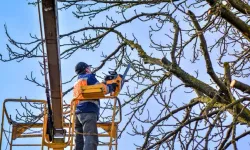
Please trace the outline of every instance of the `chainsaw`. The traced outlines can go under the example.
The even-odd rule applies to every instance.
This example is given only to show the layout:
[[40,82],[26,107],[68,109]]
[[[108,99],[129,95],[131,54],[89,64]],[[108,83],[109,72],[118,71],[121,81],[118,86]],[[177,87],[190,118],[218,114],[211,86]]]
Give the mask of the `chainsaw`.
[[130,70],[130,65],[129,63],[123,75],[119,74],[118,75],[116,71],[109,71],[109,73],[110,75],[105,76],[104,81],[103,83],[107,85],[111,85],[114,89],[112,90],[116,91],[117,86],[119,88],[119,92],[121,90],[125,82],[129,81],[127,80],[125,80],[126,75],[127,75],[129,68]]

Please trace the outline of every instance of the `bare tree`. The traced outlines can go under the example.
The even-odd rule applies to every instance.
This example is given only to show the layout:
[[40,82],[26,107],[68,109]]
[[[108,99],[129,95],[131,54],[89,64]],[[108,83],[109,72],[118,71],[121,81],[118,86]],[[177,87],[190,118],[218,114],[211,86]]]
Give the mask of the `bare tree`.
[[[250,125],[250,108],[249,83],[243,83],[250,74],[250,44],[250,33],[249,18],[250,6],[248,1],[238,0],[173,0],[139,1],[126,0],[120,1],[94,0],[90,1],[72,0],[57,0],[60,4],[59,11],[67,11],[72,12],[73,16],[86,23],[83,27],[69,32],[60,34],[60,39],[68,42],[61,42],[61,60],[73,57],[75,53],[81,50],[89,51],[99,50],[102,58],[100,65],[95,68],[96,73],[109,63],[115,65],[114,70],[123,69],[127,63],[132,63],[132,70],[129,75],[129,82],[121,94],[122,98],[122,109],[127,118],[125,125],[120,128],[120,138],[126,131],[132,136],[137,136],[144,140],[143,144],[139,143],[133,143],[140,149],[225,149],[231,147],[238,149],[237,141],[244,139],[250,132],[246,127],[244,131],[239,129]],[[9,35],[6,25],[5,27],[7,36],[13,48],[8,44],[9,57],[0,56],[1,60],[5,62],[16,60],[20,61],[24,59],[41,57],[41,39],[36,36],[31,36],[31,42],[19,42]],[[100,50],[106,46],[103,46],[108,38],[114,50],[106,52]],[[32,77],[30,80],[43,88],[43,84],[39,83]],[[73,78],[65,83],[72,85]],[[64,92],[64,94],[70,93],[72,88]],[[36,1],[29,4],[36,4]]]

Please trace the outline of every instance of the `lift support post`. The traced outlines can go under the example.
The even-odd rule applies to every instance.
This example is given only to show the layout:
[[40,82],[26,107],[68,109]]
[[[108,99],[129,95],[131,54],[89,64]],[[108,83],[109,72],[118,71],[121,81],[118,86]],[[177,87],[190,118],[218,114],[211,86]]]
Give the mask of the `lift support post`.
[[52,105],[53,119],[53,123],[55,130],[55,135],[52,140],[56,143],[63,143],[64,141],[64,136],[62,135],[63,127],[63,116],[62,107],[63,107],[62,98],[61,75],[60,56],[59,31],[58,22],[57,1],[55,0],[42,0],[42,7],[44,30],[45,38],[45,42],[47,54],[48,67],[49,73],[50,90]]

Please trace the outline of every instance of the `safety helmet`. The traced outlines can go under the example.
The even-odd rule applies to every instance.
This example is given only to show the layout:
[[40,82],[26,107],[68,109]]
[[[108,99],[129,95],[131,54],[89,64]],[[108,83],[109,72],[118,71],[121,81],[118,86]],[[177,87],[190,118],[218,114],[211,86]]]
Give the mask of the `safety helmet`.
[[84,62],[80,62],[78,63],[77,63],[75,67],[75,71],[77,75],[83,73],[85,73],[85,70],[86,68],[92,66],[90,65],[89,65]]

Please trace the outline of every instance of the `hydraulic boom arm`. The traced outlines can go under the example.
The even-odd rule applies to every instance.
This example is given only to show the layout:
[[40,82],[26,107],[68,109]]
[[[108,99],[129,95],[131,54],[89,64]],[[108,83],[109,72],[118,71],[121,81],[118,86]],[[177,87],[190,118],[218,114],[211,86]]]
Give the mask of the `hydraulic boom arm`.
[[[62,132],[63,128],[62,98],[61,76],[60,58],[60,54],[58,26],[57,5],[57,1],[55,0],[42,0],[42,5],[43,19],[44,25],[45,41],[47,53],[47,57],[49,74],[50,90],[52,105],[52,113],[54,114],[50,114],[48,115],[52,115],[53,125],[53,134],[57,134],[57,132]],[[52,135],[52,138],[54,142],[63,142],[63,137],[60,141],[55,141],[54,135]]]

